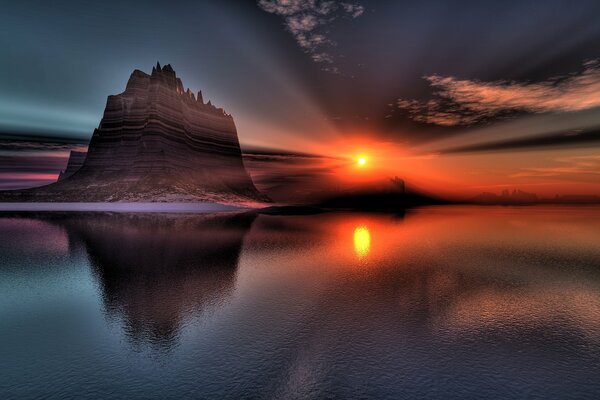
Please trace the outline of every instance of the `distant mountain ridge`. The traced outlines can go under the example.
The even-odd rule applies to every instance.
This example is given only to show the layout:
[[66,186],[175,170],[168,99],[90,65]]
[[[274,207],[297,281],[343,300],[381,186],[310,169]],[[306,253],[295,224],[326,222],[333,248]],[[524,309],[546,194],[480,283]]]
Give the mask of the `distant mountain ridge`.
[[224,202],[269,201],[257,190],[244,166],[235,124],[232,116],[209,102],[204,103],[201,91],[196,96],[189,89],[185,90],[181,80],[169,64],[162,67],[157,63],[150,74],[134,69],[123,93],[109,96],[102,120],[93,134],[85,161],[73,159],[80,154],[70,154],[75,168],[68,169],[58,182],[44,187],[1,193],[0,198],[5,201],[208,201]]

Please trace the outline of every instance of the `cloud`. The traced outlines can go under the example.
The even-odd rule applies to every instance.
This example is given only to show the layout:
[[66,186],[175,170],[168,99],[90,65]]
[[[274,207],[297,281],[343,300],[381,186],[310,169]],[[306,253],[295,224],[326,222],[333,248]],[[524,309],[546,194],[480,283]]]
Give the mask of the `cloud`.
[[34,153],[11,155],[4,155],[0,154],[0,173],[57,173],[65,168],[69,154],[68,152],[54,152],[53,154],[43,155],[38,155]]
[[262,147],[254,146],[243,146],[243,155],[245,159],[247,157],[252,158],[263,159],[266,157],[281,157],[289,159],[300,158],[324,158],[342,160],[344,159],[340,157],[325,156],[318,154],[303,152],[292,151],[282,150],[278,150],[271,148]]
[[87,149],[87,146],[82,144],[61,143],[53,142],[23,141],[5,140],[0,138],[0,153],[9,151],[13,152],[43,151],[70,150],[81,151]]
[[6,174],[0,173],[0,190],[12,190],[29,188],[43,186],[57,181],[57,174],[11,174],[7,176]]
[[600,62],[595,60],[584,63],[581,71],[536,83],[507,81],[482,82],[477,80],[463,80],[453,77],[445,77],[438,75],[424,76],[433,90],[434,98],[428,101],[398,99],[397,108],[406,110],[412,119],[421,122],[445,126],[470,125],[488,119],[516,112],[541,113],[552,112],[572,112],[600,106]]
[[[325,49],[337,45],[321,30],[327,25],[341,17],[354,19],[359,17],[366,11],[361,4],[328,0],[259,0],[258,5],[266,12],[278,15],[284,18],[286,28],[294,37],[299,46],[317,63],[328,64],[333,64],[335,58]],[[327,67],[323,69],[333,72],[338,72],[337,68]]]
[[555,148],[578,147],[587,147],[600,145],[600,128],[596,127],[585,130],[572,130],[561,132],[555,132],[510,139],[465,145],[442,150],[443,153],[465,153],[495,151],[504,151],[525,150],[535,148]]
[[311,54],[311,57],[315,62],[320,63],[333,63],[333,58],[330,54],[323,52],[321,53],[315,53]]
[[66,168],[70,150],[84,151],[88,148],[83,139],[67,137],[36,136],[6,132],[0,132],[0,190],[20,189],[45,185],[56,181],[59,172]]
[[340,4],[346,13],[350,14],[353,18],[357,18],[363,14],[365,10],[363,6],[357,4],[347,3],[340,3]]
[[37,135],[0,131],[0,152],[13,151],[36,151],[73,150],[79,150],[87,148],[88,140],[76,137],[56,136],[45,135],[41,134]]
[[564,178],[572,180],[578,177],[581,178],[593,179],[593,181],[597,181],[600,176],[600,155],[593,155],[589,156],[584,156],[562,157],[551,160],[558,164],[550,167],[527,168],[510,176],[513,178],[527,178],[531,177],[540,178]]
[[54,151],[55,154],[39,155],[39,152],[20,152],[15,155],[4,155],[0,153],[0,190],[18,189],[39,186],[55,182],[59,172],[65,169],[68,157],[68,152]]

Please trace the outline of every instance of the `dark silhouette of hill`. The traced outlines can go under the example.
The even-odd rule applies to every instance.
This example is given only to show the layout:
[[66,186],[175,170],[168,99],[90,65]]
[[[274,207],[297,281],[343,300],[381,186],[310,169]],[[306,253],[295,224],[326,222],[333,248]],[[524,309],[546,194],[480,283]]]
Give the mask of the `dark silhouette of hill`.
[[322,201],[317,205],[320,207],[338,209],[349,209],[367,211],[396,211],[419,206],[447,204],[451,202],[433,196],[429,196],[425,194],[414,192],[395,193],[391,192],[371,192],[365,191],[363,192],[357,192],[331,197]]
[[398,177],[394,177],[377,186],[371,186],[360,189],[347,190],[330,194],[313,203],[301,205],[274,206],[261,209],[259,213],[287,215],[306,215],[338,210],[348,210],[402,213],[407,209],[420,206],[450,204],[449,200],[425,193],[417,189],[407,189],[403,180]]

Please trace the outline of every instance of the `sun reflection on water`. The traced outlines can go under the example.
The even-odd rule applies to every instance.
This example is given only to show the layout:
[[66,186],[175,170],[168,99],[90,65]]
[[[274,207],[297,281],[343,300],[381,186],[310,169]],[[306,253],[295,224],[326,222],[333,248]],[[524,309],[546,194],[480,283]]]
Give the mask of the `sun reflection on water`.
[[362,225],[356,227],[354,231],[354,249],[356,254],[359,258],[363,258],[369,254],[371,245],[371,235],[369,230],[366,226]]

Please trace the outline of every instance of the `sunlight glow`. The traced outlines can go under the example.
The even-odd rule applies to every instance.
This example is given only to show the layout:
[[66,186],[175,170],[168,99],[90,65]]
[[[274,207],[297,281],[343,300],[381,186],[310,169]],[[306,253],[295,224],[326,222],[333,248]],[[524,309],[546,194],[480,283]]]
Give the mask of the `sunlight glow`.
[[371,237],[369,229],[366,226],[362,225],[356,227],[354,231],[354,249],[356,254],[359,258],[363,258],[369,254],[371,245]]
[[357,161],[357,162],[359,166],[363,166],[365,165],[367,161],[365,157],[359,157]]

